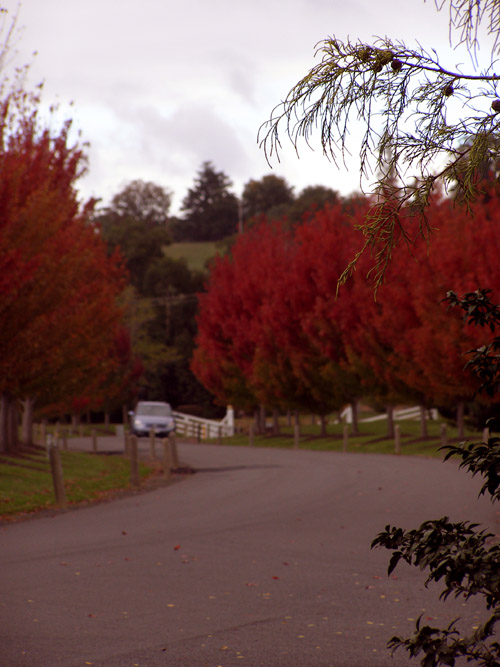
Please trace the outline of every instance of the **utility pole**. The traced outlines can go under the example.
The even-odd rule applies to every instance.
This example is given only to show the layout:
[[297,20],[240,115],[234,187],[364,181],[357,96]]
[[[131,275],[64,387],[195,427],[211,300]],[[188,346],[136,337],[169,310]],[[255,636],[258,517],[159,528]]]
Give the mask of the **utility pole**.
[[238,200],[238,233],[241,234],[243,233],[243,205],[242,200],[240,197]]

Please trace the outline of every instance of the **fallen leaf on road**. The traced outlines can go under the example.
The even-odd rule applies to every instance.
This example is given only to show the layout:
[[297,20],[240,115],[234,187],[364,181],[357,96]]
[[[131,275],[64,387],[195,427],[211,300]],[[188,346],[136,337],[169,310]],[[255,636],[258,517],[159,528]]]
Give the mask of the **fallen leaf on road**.
[[174,546],[173,550],[176,551],[178,551],[181,547],[181,545],[177,545],[175,546]]

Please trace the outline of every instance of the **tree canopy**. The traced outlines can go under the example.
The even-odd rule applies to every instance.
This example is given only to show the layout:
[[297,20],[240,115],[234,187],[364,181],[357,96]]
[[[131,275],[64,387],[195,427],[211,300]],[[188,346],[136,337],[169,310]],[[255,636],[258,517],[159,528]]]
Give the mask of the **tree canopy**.
[[171,200],[171,193],[164,188],[154,183],[140,180],[134,180],[129,183],[119,192],[113,196],[108,210],[124,220],[130,219],[142,224],[147,227],[166,227],[168,223]]
[[39,116],[39,98],[16,88],[0,102],[0,323],[0,392],[3,419],[0,428],[0,447],[5,446],[5,406],[10,402],[29,398],[36,401],[41,408],[68,401],[87,392],[99,396],[99,384],[115,365],[109,354],[123,315],[115,300],[125,285],[125,271],[119,253],[107,254],[107,248],[89,219],[92,203],[82,207],[78,202],[75,184],[85,168],[85,155],[81,146],[71,144],[69,137],[71,123],[66,121],[60,129],[49,128]]
[[176,236],[179,240],[202,241],[215,241],[223,239],[236,233],[238,226],[238,200],[235,194],[231,192],[232,183],[228,176],[221,171],[217,171],[211,162],[207,161],[202,164],[195,180],[193,187],[189,189],[182,203],[183,217],[176,226]]
[[251,179],[245,184],[242,195],[242,203],[243,215],[246,220],[265,214],[270,218],[279,217],[285,212],[294,199],[293,188],[288,184],[284,178],[272,174],[268,174],[259,180]]
[[118,247],[126,260],[131,282],[140,293],[144,291],[146,278],[151,262],[164,259],[163,247],[169,244],[171,239],[167,226],[170,195],[165,189],[152,183],[137,180],[129,183],[113,197],[109,205],[96,213],[93,218],[94,223],[98,225],[104,238],[112,251]]
[[[360,268],[337,294],[336,284],[348,259],[358,251],[362,240],[356,230],[371,204],[366,197],[347,213],[341,202],[314,212],[292,231],[266,219],[237,238],[230,255],[219,258],[210,274],[206,293],[200,296],[199,328],[194,370],[220,400],[247,407],[250,397],[271,407],[311,410],[321,415],[362,397],[388,406],[409,400],[427,407],[440,406],[449,408],[459,402],[467,401],[478,387],[473,378],[463,377],[464,352],[482,342],[474,337],[474,329],[463,330],[460,317],[448,314],[442,301],[451,284],[461,291],[469,291],[488,278],[495,295],[500,295],[498,267],[499,242],[496,213],[499,193],[476,205],[476,224],[470,226],[466,211],[445,198],[433,201],[428,210],[429,222],[441,230],[430,250],[422,239],[416,241],[412,262],[398,253],[388,269],[388,278],[375,301],[364,276],[370,267],[370,256],[362,256]],[[231,397],[229,386],[237,391]]]

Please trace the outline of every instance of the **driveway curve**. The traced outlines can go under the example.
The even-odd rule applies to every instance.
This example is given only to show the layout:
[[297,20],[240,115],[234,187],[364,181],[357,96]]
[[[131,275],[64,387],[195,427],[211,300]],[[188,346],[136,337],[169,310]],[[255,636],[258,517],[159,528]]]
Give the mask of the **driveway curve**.
[[370,550],[371,539],[389,523],[411,529],[428,517],[476,520],[500,534],[499,515],[486,499],[477,499],[478,481],[458,470],[456,463],[420,458],[185,444],[179,443],[180,460],[198,471],[183,481],[148,492],[55,516],[0,527],[0,566],[2,574],[0,605],[0,663],[6,667],[85,666],[112,667],[155,666],[376,667],[416,665],[399,652],[392,659],[385,646],[391,635],[410,633],[417,617],[442,626],[460,615],[463,631],[468,631],[483,618],[477,600],[438,602],[439,589],[424,589],[423,574],[403,565],[390,578],[386,577],[389,551]]

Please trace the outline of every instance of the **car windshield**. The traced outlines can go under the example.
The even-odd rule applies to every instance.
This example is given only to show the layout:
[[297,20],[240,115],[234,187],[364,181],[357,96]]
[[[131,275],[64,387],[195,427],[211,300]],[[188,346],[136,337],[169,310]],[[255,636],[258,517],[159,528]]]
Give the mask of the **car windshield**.
[[167,404],[137,404],[136,414],[139,415],[145,416],[164,417],[168,417],[172,415],[171,407]]

